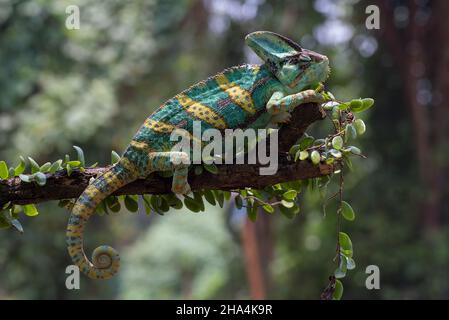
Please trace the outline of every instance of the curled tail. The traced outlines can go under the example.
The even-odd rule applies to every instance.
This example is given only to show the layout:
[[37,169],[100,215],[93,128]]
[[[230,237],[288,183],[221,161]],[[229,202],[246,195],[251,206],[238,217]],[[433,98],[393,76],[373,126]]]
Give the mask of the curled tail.
[[67,227],[66,238],[69,253],[73,261],[84,274],[93,279],[108,279],[118,272],[120,265],[120,258],[118,252],[110,246],[101,246],[96,248],[92,255],[92,262],[86,257],[83,247],[83,233],[86,222],[95,211],[98,204],[109,195],[123,186],[137,179],[137,171],[127,158],[122,158],[119,162],[89,185],[77,200],[72,210]]

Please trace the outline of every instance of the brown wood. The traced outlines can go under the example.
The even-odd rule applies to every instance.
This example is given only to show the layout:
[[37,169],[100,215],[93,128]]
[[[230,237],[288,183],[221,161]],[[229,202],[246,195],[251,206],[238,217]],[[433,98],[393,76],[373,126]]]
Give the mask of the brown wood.
[[[218,165],[218,175],[207,172],[197,176],[192,173],[189,174],[189,182],[193,190],[208,189],[216,189],[227,190],[248,187],[260,188],[282,182],[318,177],[331,174],[334,166],[322,164],[316,166],[307,161],[294,162],[288,159],[286,152],[289,148],[304,132],[310,124],[324,117],[322,109],[315,104],[306,104],[296,108],[292,115],[292,121],[281,129],[279,133],[279,168],[276,175],[259,175],[260,165]],[[87,169],[83,173],[77,170],[72,173],[70,177],[63,171],[52,174],[47,174],[47,182],[45,186],[39,186],[34,183],[24,183],[18,178],[14,178],[0,182],[0,205],[10,202],[17,204],[39,203],[44,201],[77,198],[86,187],[90,179],[107,170],[108,167]],[[114,195],[133,194],[158,194],[170,192],[171,184],[171,178],[163,178],[154,173],[149,179],[135,181],[118,190]]]

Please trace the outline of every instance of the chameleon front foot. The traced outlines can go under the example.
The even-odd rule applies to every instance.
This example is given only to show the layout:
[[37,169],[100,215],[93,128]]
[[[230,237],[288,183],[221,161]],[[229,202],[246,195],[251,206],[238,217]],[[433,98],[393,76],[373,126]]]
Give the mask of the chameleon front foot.
[[176,194],[180,194],[185,195],[191,192],[191,189],[189,184],[187,180],[188,172],[188,168],[187,167],[183,168],[180,168],[174,171],[172,186],[172,191]]
[[286,124],[290,122],[291,120],[291,114],[288,112],[282,112],[275,115],[271,118],[271,122],[274,123]]

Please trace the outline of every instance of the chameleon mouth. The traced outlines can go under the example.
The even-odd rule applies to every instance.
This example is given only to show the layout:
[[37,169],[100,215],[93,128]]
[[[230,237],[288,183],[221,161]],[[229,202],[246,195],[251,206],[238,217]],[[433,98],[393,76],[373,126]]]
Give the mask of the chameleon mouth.
[[[331,68],[327,65],[317,82],[325,82],[330,76],[331,72]],[[301,74],[297,76],[288,86],[293,89],[299,82],[303,77],[303,74]]]

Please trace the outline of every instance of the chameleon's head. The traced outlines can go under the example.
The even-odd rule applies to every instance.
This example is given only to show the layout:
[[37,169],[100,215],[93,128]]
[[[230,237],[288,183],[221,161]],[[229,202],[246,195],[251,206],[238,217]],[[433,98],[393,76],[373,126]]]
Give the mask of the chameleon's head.
[[301,90],[312,85],[325,81],[330,73],[328,57],[312,51],[304,49],[291,40],[273,32],[263,31],[258,31],[247,35],[245,40],[248,46],[265,62],[276,77],[282,84],[296,90]]

